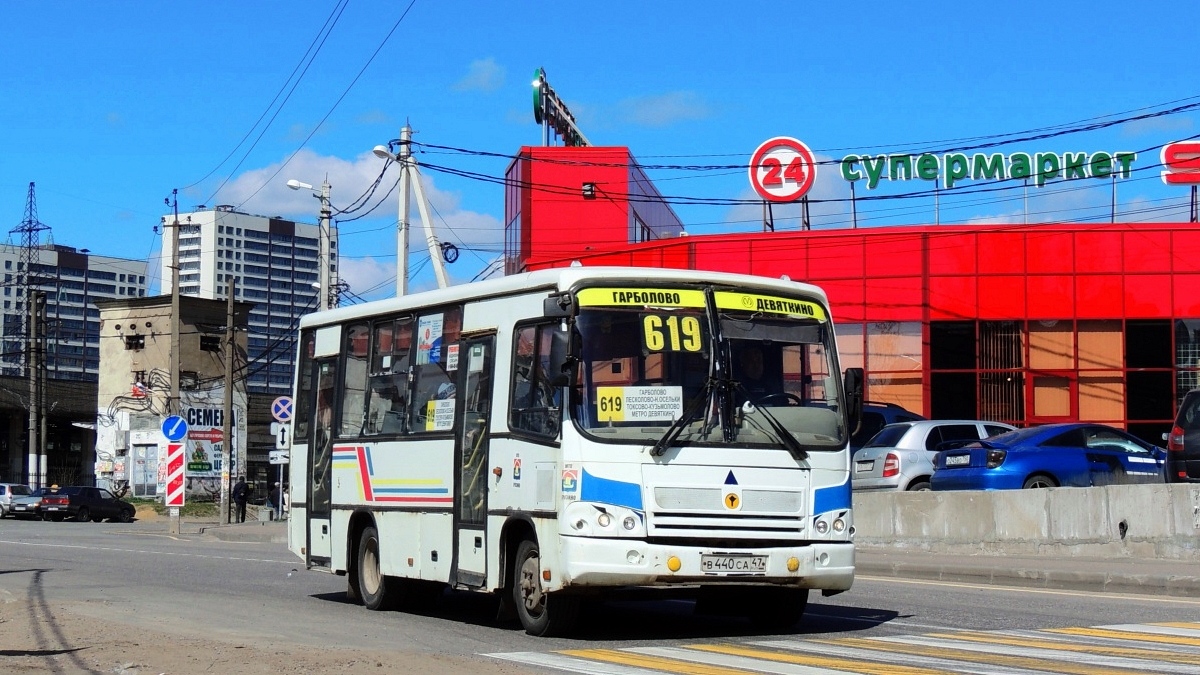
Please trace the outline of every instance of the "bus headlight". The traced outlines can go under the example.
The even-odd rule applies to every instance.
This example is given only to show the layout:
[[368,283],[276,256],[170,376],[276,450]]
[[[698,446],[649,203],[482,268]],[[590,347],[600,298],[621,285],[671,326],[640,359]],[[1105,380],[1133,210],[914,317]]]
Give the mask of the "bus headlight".
[[596,520],[597,524],[602,528],[608,528],[612,523],[612,517],[606,512],[602,512],[597,516]]
[[637,521],[632,515],[624,517],[622,524],[625,530],[633,530],[637,525]]
[[823,535],[827,533],[829,529],[829,525],[826,521],[822,520],[817,520],[815,524],[815,528],[818,533]]
[[840,533],[844,531],[846,526],[845,522],[842,518],[838,518],[833,521],[832,527],[835,532]]

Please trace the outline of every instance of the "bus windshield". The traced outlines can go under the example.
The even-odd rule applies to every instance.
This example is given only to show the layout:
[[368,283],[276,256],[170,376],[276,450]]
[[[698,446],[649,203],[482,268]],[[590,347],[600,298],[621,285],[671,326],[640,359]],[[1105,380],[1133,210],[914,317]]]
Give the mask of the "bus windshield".
[[598,441],[658,443],[669,430],[673,445],[695,444],[786,448],[794,452],[842,450],[847,442],[833,337],[824,308],[811,300],[760,295],[729,290],[699,289],[637,289],[589,288],[577,292],[576,338],[579,348],[578,374],[571,400],[572,420],[583,433]]

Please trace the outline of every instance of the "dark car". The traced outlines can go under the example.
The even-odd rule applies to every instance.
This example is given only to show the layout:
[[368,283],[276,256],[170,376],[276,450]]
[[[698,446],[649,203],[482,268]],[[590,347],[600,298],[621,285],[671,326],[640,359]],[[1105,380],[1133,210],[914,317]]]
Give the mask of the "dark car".
[[1167,442],[1166,478],[1170,482],[1200,482],[1200,388],[1187,393],[1181,403],[1171,431],[1163,437]]
[[59,521],[68,518],[81,522],[89,521],[98,522],[105,519],[122,522],[132,522],[136,510],[132,504],[118,498],[106,489],[86,486],[68,486],[43,496],[40,508],[44,519]]
[[1080,487],[1132,483],[1162,483],[1167,452],[1121,430],[1099,424],[1065,423],[1020,429],[938,453],[931,482],[933,490],[1015,489],[1075,486]]
[[868,402],[864,402],[860,425],[851,437],[850,446],[852,455],[860,449],[887,425],[895,423],[925,420],[923,416],[909,411],[898,405],[891,403]]

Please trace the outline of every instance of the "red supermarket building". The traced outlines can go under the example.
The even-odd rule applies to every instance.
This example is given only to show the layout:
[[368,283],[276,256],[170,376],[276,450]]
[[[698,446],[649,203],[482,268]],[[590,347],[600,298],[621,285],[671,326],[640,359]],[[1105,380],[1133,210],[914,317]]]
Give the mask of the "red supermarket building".
[[994,225],[919,225],[899,227],[690,236],[625,147],[523,147],[507,175],[505,254],[508,273],[570,264],[651,266],[783,276],[820,285],[828,294],[838,331],[842,366],[866,369],[869,400],[895,403],[933,418],[980,418],[1022,425],[1071,420],[1106,422],[1157,442],[1169,427],[1177,402],[1188,389],[1200,386],[1200,223],[1157,223]]

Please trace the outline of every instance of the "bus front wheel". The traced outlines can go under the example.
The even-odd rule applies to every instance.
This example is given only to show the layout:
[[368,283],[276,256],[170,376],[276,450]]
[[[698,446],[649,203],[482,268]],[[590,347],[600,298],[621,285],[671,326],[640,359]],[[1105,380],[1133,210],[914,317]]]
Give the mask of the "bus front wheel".
[[359,595],[365,607],[371,610],[379,610],[388,609],[394,605],[397,593],[395,581],[383,575],[380,570],[379,538],[377,529],[373,526],[368,526],[363,531],[359,540],[357,561],[358,567],[357,574]]
[[542,590],[540,579],[541,575],[540,554],[537,542],[524,539],[517,550],[512,587],[514,604],[519,618],[527,633],[534,636],[546,636],[561,635],[570,630],[578,617],[579,598],[556,593],[547,593]]

